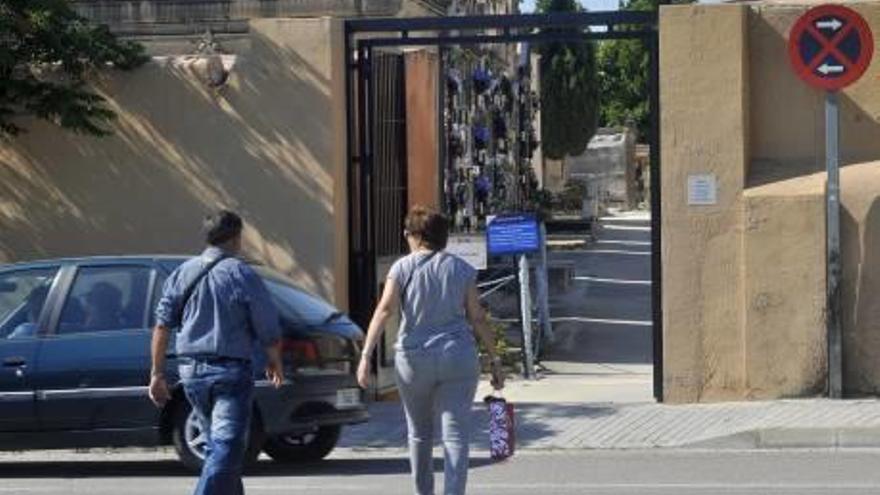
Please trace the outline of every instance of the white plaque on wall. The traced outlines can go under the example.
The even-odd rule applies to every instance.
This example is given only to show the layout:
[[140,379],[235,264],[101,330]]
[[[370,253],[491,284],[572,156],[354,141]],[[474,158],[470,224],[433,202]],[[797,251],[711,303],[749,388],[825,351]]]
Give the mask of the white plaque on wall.
[[688,190],[688,205],[716,205],[718,200],[717,195],[717,176],[714,174],[692,174],[688,176],[687,192]]

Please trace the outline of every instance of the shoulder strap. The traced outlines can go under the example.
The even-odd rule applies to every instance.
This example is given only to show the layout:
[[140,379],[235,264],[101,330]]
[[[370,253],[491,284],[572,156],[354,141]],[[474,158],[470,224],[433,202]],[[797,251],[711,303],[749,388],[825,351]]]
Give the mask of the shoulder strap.
[[438,251],[434,251],[420,261],[410,272],[404,285],[401,290],[400,296],[401,310],[404,304],[408,288],[416,271],[417,271],[428,262],[432,258],[438,253]]
[[195,289],[204,277],[220,262],[229,257],[227,254],[222,254],[211,261],[204,266],[188,284],[183,292],[182,299],[177,316],[177,321],[182,323],[184,310],[188,303]]

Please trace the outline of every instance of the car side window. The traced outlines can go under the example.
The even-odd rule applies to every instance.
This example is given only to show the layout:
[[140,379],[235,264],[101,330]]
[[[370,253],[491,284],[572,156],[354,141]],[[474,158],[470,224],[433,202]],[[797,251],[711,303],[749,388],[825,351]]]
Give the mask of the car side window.
[[79,268],[63,308],[56,333],[65,334],[146,328],[147,324],[146,314],[151,268],[140,266],[116,266],[88,267]]
[[39,320],[51,286],[58,272],[58,267],[31,269],[0,273],[0,339],[15,339],[36,337],[39,332]]

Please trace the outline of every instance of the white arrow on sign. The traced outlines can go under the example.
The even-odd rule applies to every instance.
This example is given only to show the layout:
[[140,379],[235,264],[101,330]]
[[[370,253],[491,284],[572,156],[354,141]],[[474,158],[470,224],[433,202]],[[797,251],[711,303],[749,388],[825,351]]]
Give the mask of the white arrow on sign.
[[844,72],[844,67],[837,65],[828,65],[827,63],[823,63],[817,70],[822,74],[827,75],[833,73],[840,73]]
[[839,19],[835,18],[831,18],[831,20],[825,21],[820,21],[816,22],[816,27],[819,29],[831,29],[832,31],[836,31],[842,27],[843,23]]

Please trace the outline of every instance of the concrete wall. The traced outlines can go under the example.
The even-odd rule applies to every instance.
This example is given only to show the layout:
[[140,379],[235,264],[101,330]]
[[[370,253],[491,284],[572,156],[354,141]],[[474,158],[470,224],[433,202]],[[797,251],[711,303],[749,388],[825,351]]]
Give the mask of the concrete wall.
[[554,160],[544,157],[542,158],[543,176],[543,188],[552,192],[558,193],[564,190],[568,177],[566,173],[565,160]]
[[432,16],[442,14],[445,8],[442,3],[431,0],[72,0],[73,5],[77,12],[94,22],[108,25],[113,31],[121,35],[140,37],[144,36],[202,34],[209,28],[215,33],[238,33],[246,30],[248,19],[334,16],[339,17],[396,17]]
[[[787,50],[788,31],[797,19],[810,6],[766,6],[751,8],[749,28],[750,44],[749,56],[750,72],[752,123],[751,129],[752,183],[757,184],[824,171],[824,93],[811,88],[796,77],[790,66]],[[880,141],[876,137],[880,131],[880,85],[876,84],[880,76],[880,65],[876,59],[859,81],[840,93],[841,108],[840,112],[841,160],[842,165],[871,161],[880,157]],[[851,7],[864,16],[875,32],[875,44],[880,31],[880,5],[872,3],[852,3]]]
[[824,391],[827,354],[824,319],[825,283],[825,226],[824,175],[816,174],[772,183],[744,190],[743,273],[742,286],[744,291],[743,324],[744,396],[753,399],[810,396]]
[[131,73],[107,75],[94,82],[120,116],[113,126],[114,136],[102,139],[78,136],[38,122],[27,122],[30,132],[0,147],[0,261],[16,261],[60,256],[137,253],[193,253],[200,250],[199,224],[204,213],[221,205],[242,211],[247,223],[246,244],[247,254],[290,275],[308,289],[346,305],[347,263],[342,26],[340,21],[325,19],[284,20],[251,20],[247,48],[235,54],[229,84],[219,90],[209,90],[181,58],[155,61]]
[[[661,84],[665,395],[672,402],[798,397],[822,394],[826,386],[827,354],[825,331],[825,226],[824,121],[822,93],[806,86],[791,72],[786,47],[788,30],[809,6],[733,5],[665,6],[661,11]],[[880,140],[876,139],[880,117],[880,65],[875,63],[860,81],[841,93],[841,139],[843,171],[843,254],[844,276],[845,388],[850,395],[880,391],[880,366],[876,366],[880,306],[866,295],[880,293],[880,268],[872,258],[879,228],[880,164],[862,163],[880,158]],[[706,207],[687,204],[688,174],[714,174],[718,182],[718,203]],[[880,33],[880,4],[858,3],[852,5]]]
[[635,135],[627,129],[605,128],[597,131],[590,141],[585,152],[578,156],[566,158],[567,178],[571,180],[580,180],[598,189],[598,197],[604,203],[618,203],[632,209],[633,203],[632,184],[634,179],[635,155]]
[[[742,191],[748,157],[745,141],[748,132],[747,123],[748,68],[745,60],[747,15],[746,8],[736,5],[673,7],[663,9],[660,21],[661,66],[662,186],[663,203],[662,234],[664,329],[664,390],[667,401],[680,402],[734,397],[743,389],[742,239]],[[718,205],[691,207],[686,203],[688,174],[716,172],[719,188]]]
[[844,266],[843,278],[844,382],[845,393],[852,396],[880,394],[880,360],[877,353],[880,348],[880,162],[874,162],[851,165],[843,168],[841,174],[842,202],[841,243]]

